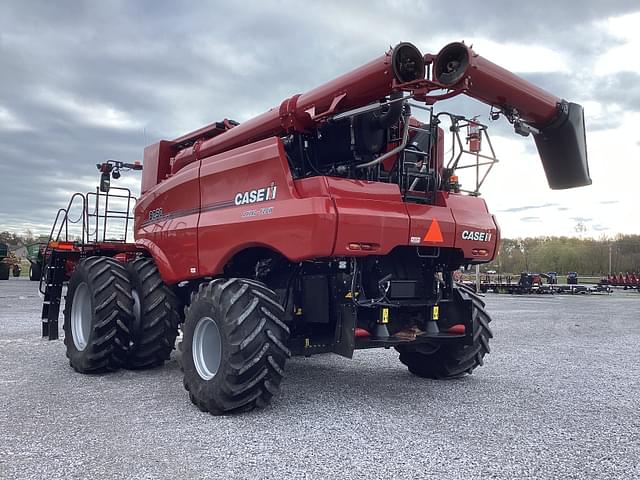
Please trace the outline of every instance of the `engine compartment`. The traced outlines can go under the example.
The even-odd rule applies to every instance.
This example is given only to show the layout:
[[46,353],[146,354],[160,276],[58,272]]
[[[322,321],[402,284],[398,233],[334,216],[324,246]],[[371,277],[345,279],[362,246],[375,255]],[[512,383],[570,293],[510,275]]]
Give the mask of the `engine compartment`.
[[421,122],[411,114],[411,104],[400,95],[392,95],[382,101],[371,104],[360,110],[337,116],[308,132],[288,134],[283,140],[291,172],[295,179],[317,176],[327,176],[359,180],[392,183],[398,184],[402,193],[423,192],[422,201],[432,203],[434,198],[433,192],[440,188],[444,188],[442,139],[443,131],[439,126],[439,120],[430,113],[428,122]]

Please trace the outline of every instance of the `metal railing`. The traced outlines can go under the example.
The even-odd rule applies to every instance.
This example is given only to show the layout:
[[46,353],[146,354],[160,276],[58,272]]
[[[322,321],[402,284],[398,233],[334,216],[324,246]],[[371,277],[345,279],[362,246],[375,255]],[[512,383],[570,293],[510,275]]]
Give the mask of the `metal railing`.
[[[436,164],[438,155],[433,155],[433,145],[438,142],[435,126],[440,124],[440,116],[448,117],[451,124],[449,129],[452,133],[451,156],[444,169],[448,176],[454,176],[456,171],[474,169],[475,177],[472,188],[465,189],[456,187],[455,191],[475,196],[480,195],[480,190],[493,166],[498,161],[486,126],[475,119],[471,119],[445,112],[434,114],[432,107],[418,104],[414,101],[411,95],[383,103],[377,103],[354,109],[335,115],[331,120],[339,120],[369,113],[401,101],[407,108],[403,114],[403,127],[397,138],[389,139],[389,143],[397,146],[372,160],[356,165],[356,169],[367,169],[375,179],[382,178],[381,165],[389,157],[398,155],[397,183],[405,200],[433,203],[435,201],[436,191],[448,182],[450,178],[441,178],[441,165]],[[419,132],[434,136],[430,141],[428,150],[424,152],[410,142],[412,137]],[[412,108],[428,112],[430,118],[420,126],[412,125],[408,116]],[[460,132],[472,127],[478,140],[478,148],[466,148]],[[481,153],[480,144],[484,141],[488,146],[489,154]],[[407,159],[407,154],[422,158],[414,161]],[[469,143],[470,138],[468,134],[465,140]]]
[[[457,170],[470,169],[475,169],[475,187],[473,190],[460,188],[460,191],[475,196],[480,195],[480,189],[494,165],[499,161],[495,153],[488,131],[487,125],[480,123],[475,119],[469,119],[451,114],[446,112],[442,112],[438,115],[447,115],[451,120],[451,125],[450,129],[453,135],[451,152],[451,156],[446,166],[449,171],[454,172]],[[468,130],[469,127],[474,127],[477,131],[478,138],[486,140],[490,154],[484,154],[479,150],[466,149],[459,131],[464,130]],[[471,161],[463,162],[463,159]]]
[[[41,293],[45,293],[45,286],[49,283],[48,276],[48,267],[51,261],[51,254],[56,242],[74,242],[76,248],[82,252],[89,246],[102,242],[108,242],[127,243],[129,236],[129,228],[134,218],[132,213],[137,200],[131,193],[130,189],[121,187],[111,187],[108,193],[100,192],[97,186],[96,191],[83,194],[78,192],[72,195],[66,208],[59,209],[54,220],[43,255],[42,273],[39,288]],[[113,219],[124,223],[123,228],[117,229],[118,239],[107,234],[113,231]],[[79,208],[80,212],[76,220],[69,216]],[[118,209],[113,207],[113,200],[119,201],[122,208]],[[79,225],[79,229],[74,232],[70,230],[70,225]],[[120,193],[111,193],[115,190]]]
[[[130,222],[133,220],[132,209],[135,207],[136,199],[131,193],[130,189],[121,187],[111,187],[109,193],[101,193],[97,187],[95,192],[87,192],[86,197],[87,207],[92,206],[86,209],[87,228],[86,237],[86,242],[107,242],[105,241],[127,243]],[[112,238],[107,236],[110,221],[119,220],[124,222],[124,227],[122,230],[122,238]],[[114,210],[110,203],[120,200],[123,208]],[[102,219],[102,235],[100,238],[100,225]],[[91,225],[95,225],[93,231],[88,230]],[[111,193],[114,189],[121,192],[115,194]],[[104,202],[104,205],[101,204],[101,198]]]

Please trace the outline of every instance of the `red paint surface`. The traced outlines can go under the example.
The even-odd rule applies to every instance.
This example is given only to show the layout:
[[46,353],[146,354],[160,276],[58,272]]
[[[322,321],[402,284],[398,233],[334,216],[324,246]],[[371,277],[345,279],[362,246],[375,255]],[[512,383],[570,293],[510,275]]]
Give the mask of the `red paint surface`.
[[[192,273],[190,269],[198,266],[197,236],[200,208],[198,164],[193,164],[149,190],[138,202],[135,209],[135,233],[136,243],[146,249],[155,259],[162,277],[170,284],[182,280],[198,277],[197,272]],[[165,216],[153,221],[149,221],[149,213],[161,209]]]
[[516,108],[522,120],[541,126],[546,125],[556,117],[558,111],[557,106],[561,100],[554,95],[475,53],[472,49],[461,43],[454,43],[444,47],[442,52],[454,45],[467,50],[469,61],[463,77],[457,84],[461,85],[466,82],[466,89],[464,93],[485,103],[499,107],[509,107]]

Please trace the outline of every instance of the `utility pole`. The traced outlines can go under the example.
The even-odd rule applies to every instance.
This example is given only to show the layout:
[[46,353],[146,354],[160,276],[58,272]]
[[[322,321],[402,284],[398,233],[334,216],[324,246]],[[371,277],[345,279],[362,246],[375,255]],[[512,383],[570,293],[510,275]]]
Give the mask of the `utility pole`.
[[478,264],[476,264],[475,269],[475,274],[476,292],[479,293],[480,293],[480,283],[481,285],[480,278],[480,265]]
[[612,246],[613,245],[609,244],[609,267],[608,272],[610,276],[612,273]]

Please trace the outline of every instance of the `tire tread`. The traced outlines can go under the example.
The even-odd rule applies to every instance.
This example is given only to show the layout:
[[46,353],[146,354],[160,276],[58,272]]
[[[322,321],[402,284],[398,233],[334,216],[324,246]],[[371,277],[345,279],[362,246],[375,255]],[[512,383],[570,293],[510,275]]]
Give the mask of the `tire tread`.
[[185,340],[187,345],[192,345],[192,332],[199,319],[194,312],[204,304],[225,332],[226,346],[229,350],[229,361],[223,363],[213,381],[217,381],[215,389],[200,378],[193,364],[191,348],[187,346],[183,352],[184,379],[183,383],[192,402],[200,409],[215,415],[239,413],[266,406],[277,392],[284,375],[285,361],[291,355],[286,346],[290,331],[282,319],[283,310],[277,299],[277,295],[263,284],[254,280],[232,278],[228,279],[217,279],[201,285],[186,311]]
[[168,360],[174,347],[178,331],[180,303],[173,291],[164,283],[152,258],[143,257],[130,262],[127,266],[127,270],[132,282],[138,293],[141,317],[136,329],[131,334],[132,344],[126,362],[126,368],[133,369],[142,369],[158,367]]
[[485,304],[481,297],[467,287],[461,284],[456,284],[454,291],[458,298],[462,300],[470,298],[473,304],[474,332],[472,344],[452,343],[442,344],[437,350],[424,353],[419,348],[408,346],[396,347],[400,354],[399,360],[408,367],[409,371],[417,376],[434,379],[446,379],[457,378],[466,374],[470,374],[478,367],[483,365],[485,355],[490,353],[489,340],[494,337],[489,325],[492,320],[484,308]]
[[67,292],[64,314],[64,323],[66,354],[72,367],[80,373],[97,373],[115,370],[123,366],[128,353],[129,339],[129,330],[127,326],[133,320],[133,300],[129,292],[130,286],[124,266],[112,258],[95,256],[87,258],[78,264],[74,272],[76,280],[86,283],[93,301],[93,320],[87,346],[80,352],[75,347],[70,319],[73,300]]

